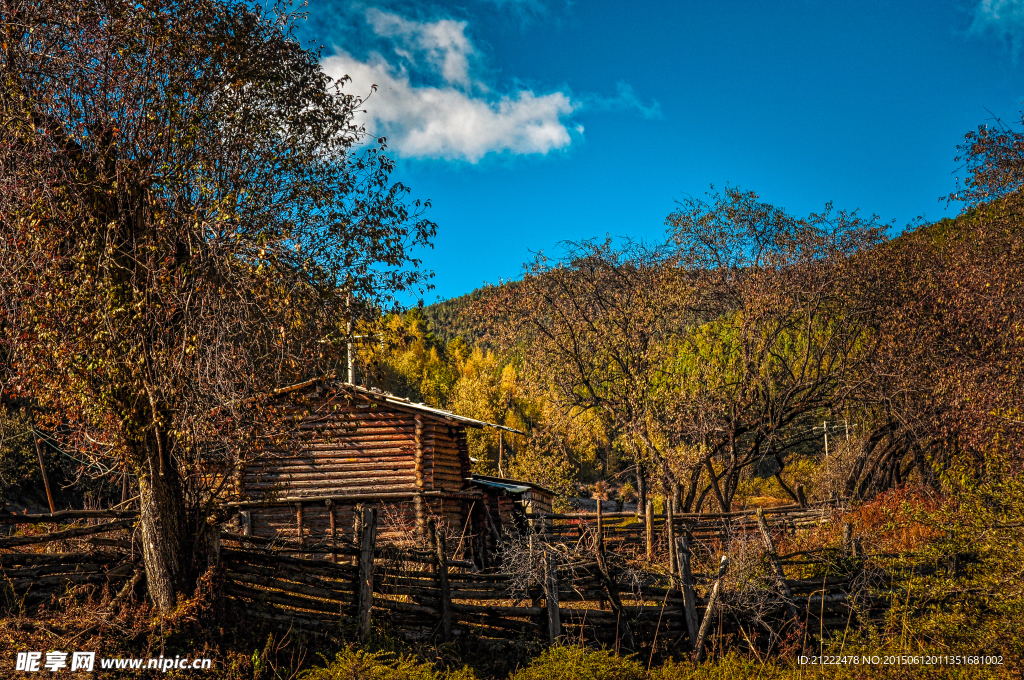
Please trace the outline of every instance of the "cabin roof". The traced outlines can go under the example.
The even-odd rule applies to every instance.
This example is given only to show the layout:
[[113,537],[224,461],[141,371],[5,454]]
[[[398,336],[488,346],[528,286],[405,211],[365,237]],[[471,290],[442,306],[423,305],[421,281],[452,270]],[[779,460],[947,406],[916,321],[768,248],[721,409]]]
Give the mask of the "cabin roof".
[[369,388],[336,380],[333,375],[327,375],[275,390],[274,395],[281,395],[301,390],[315,385],[326,384],[338,388],[356,393],[372,401],[383,402],[407,410],[421,412],[434,417],[455,422],[469,427],[480,428],[487,427],[523,435],[527,434],[516,429],[467,417],[420,403],[374,388]]
[[472,485],[481,486],[506,492],[515,495],[521,494],[531,490],[531,486],[516,484],[513,480],[495,481],[482,479],[474,477],[470,479]]

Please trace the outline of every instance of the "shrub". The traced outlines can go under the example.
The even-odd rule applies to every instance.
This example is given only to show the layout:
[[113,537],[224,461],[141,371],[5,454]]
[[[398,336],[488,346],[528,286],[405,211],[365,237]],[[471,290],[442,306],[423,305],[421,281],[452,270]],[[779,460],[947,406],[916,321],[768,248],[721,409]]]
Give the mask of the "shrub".
[[430,664],[417,661],[411,657],[395,655],[383,652],[366,652],[349,648],[337,654],[334,660],[325,667],[308,670],[299,676],[300,680],[475,680],[476,676],[469,667],[454,671],[438,671]]
[[535,659],[525,668],[519,669],[510,680],[644,680],[646,676],[645,667],[630,657],[616,656],[606,650],[590,651],[580,646],[561,646],[548,649]]
[[660,668],[652,670],[650,680],[736,680],[744,678],[756,678],[760,680],[779,680],[797,675],[790,669],[770,663],[763,664],[752,659],[734,654],[729,654],[710,663],[695,665],[689,662],[678,663],[670,661]]

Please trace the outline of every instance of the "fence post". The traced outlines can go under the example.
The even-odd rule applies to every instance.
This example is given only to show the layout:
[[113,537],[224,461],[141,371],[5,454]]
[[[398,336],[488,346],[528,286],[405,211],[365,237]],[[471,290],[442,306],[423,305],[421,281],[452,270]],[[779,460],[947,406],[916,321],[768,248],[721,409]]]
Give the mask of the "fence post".
[[691,569],[691,556],[688,534],[684,528],[683,534],[677,539],[677,559],[682,590],[684,599],[685,617],[691,646],[696,649],[698,626],[696,607],[696,602]]
[[252,535],[252,528],[251,511],[239,511],[239,517],[242,535],[247,536]]
[[722,581],[728,568],[729,560],[727,556],[723,556],[719,568],[718,575],[709,598],[704,617],[697,635],[695,646],[696,657],[694,662],[701,663],[704,658],[704,642],[708,631],[713,614],[714,609],[720,596],[720,592]]
[[800,615],[794,603],[791,591],[785,579],[785,573],[780,563],[762,508],[757,508],[756,513],[757,523],[771,563],[776,579],[785,599],[787,607],[798,629],[801,627]]
[[653,561],[653,521],[652,517],[653,511],[653,503],[649,498],[646,503],[645,512],[646,553],[648,563]]
[[211,524],[207,526],[211,532],[208,547],[208,566],[220,565],[221,538],[221,526],[217,524]]
[[561,636],[561,627],[559,607],[557,563],[545,549],[544,557],[545,575],[545,593],[548,611],[549,645],[555,645]]
[[296,510],[297,534],[298,543],[300,547],[304,547],[304,535],[303,528],[304,524],[303,507],[303,503],[299,502],[295,504]]
[[669,574],[674,577],[677,571],[677,567],[678,557],[676,553],[676,547],[674,525],[674,514],[671,499],[666,498],[666,513],[669,564]]
[[371,631],[371,619],[373,584],[373,570],[374,552],[377,528],[377,512],[375,508],[366,508],[362,512],[360,553],[359,557],[358,610],[359,631],[360,639],[365,642],[369,639]]
[[336,527],[335,504],[333,500],[329,498],[326,502],[329,515],[330,531],[330,538],[332,550],[331,556],[331,560],[333,563],[337,563],[337,553],[334,549],[336,548]]
[[437,570],[436,574],[438,583],[440,607],[442,636],[443,641],[447,642],[451,639],[452,619],[450,588],[448,576],[448,563],[445,537],[439,534],[435,521],[431,518],[427,520],[427,527],[430,539],[434,547],[437,560]]
[[[605,546],[604,541],[603,501],[599,498],[597,499],[596,530],[597,534],[596,549],[599,565],[603,563]],[[599,609],[605,610],[606,606],[606,600],[602,597],[599,603]]]
[[[34,427],[34,418],[30,415],[30,427],[33,437],[34,444],[48,502],[51,515],[56,512],[50,485],[37,433]],[[161,475],[163,471],[161,467]]]
[[[363,521],[364,505],[360,503],[354,506],[352,515],[353,517],[353,536],[352,540],[354,544],[361,541],[361,537],[363,532]],[[354,567],[359,565],[359,556],[352,556],[351,563]]]

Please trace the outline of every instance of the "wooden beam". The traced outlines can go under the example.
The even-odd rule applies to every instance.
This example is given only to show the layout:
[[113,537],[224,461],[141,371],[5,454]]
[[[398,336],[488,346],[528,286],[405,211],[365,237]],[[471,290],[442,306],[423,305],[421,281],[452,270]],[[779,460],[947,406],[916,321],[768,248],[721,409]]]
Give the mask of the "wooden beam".
[[653,559],[653,503],[649,498],[646,503],[644,520],[645,524],[646,553],[647,561],[652,563]]
[[557,563],[546,549],[544,554],[545,576],[544,587],[547,604],[549,644],[553,646],[559,641],[562,633],[559,606]]
[[138,517],[138,511],[94,510],[65,510],[47,514],[30,514],[20,515],[16,514],[0,515],[0,524],[26,524],[46,522],[51,523],[57,523],[65,521],[89,518],[118,519],[126,519]]
[[439,533],[435,522],[431,518],[428,522],[428,529],[431,541],[436,552],[437,561],[436,570],[436,576],[439,593],[442,641],[446,642],[450,641],[452,633],[452,607],[449,581],[448,576],[448,566],[447,549],[445,537]]
[[762,509],[758,507],[756,515],[758,525],[777,584],[784,596],[788,610],[798,630],[801,626],[800,615],[793,601],[792,593],[786,581],[785,573],[781,564],[768,526]]
[[728,568],[729,560],[727,556],[722,556],[720,565],[717,577],[710,596],[708,602],[704,617],[697,635],[695,646],[695,663],[701,663],[704,659],[704,643],[713,616],[714,610],[720,597],[721,585]]
[[422,492],[411,490],[400,492],[389,492],[303,496],[288,497],[269,500],[236,501],[225,503],[223,507],[234,508],[244,508],[277,507],[291,505],[298,502],[324,502],[328,500],[334,500],[338,504],[354,503],[362,501],[385,500],[413,500],[418,496],[449,498],[477,499],[482,497],[482,493],[474,491],[428,491]]
[[684,601],[684,610],[690,642],[692,649],[696,649],[696,644],[698,629],[698,623],[696,609],[696,601],[691,568],[691,552],[689,544],[689,537],[685,529],[682,534],[677,540],[677,559],[679,574]]
[[70,538],[109,532],[125,528],[134,523],[135,519],[122,519],[100,525],[67,529],[67,530],[32,536],[19,536],[0,539],[0,548],[6,548],[14,546],[44,543]]
[[52,494],[38,436],[34,427],[34,420],[30,420],[30,425],[38,461],[40,468],[46,495],[51,514],[56,512]]
[[667,534],[669,565],[669,574],[674,576],[677,571],[677,561],[674,522],[674,514],[672,500],[666,496],[666,511]]
[[[326,503],[328,509],[330,526],[330,540],[332,548],[336,548],[337,544],[336,522],[335,505],[333,500],[328,500]],[[332,549],[331,560],[333,563],[337,563],[337,551]]]
[[365,643],[369,640],[372,631],[371,624],[371,613],[373,602],[373,569],[374,553],[377,529],[377,510],[373,508],[367,508],[363,510],[359,563],[358,586],[358,611],[359,633],[361,641]]

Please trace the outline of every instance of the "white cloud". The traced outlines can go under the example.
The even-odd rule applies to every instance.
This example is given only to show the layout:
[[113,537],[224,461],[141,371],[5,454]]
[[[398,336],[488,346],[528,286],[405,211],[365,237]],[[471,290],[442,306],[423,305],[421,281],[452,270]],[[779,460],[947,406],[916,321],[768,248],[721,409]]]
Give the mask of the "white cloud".
[[[644,103],[627,83],[618,82],[616,95],[611,97],[587,94],[577,97],[565,90],[539,94],[521,87],[504,92],[487,84],[482,55],[467,35],[467,22],[449,19],[418,21],[380,8],[359,10],[375,37],[371,41],[377,51],[360,51],[358,56],[340,49],[321,62],[326,74],[335,79],[351,78],[346,90],[364,95],[376,87],[357,119],[373,136],[387,136],[389,145],[399,156],[478,162],[490,153],[543,154],[567,147],[584,135],[584,127],[572,118],[578,111],[635,111],[646,118],[661,118],[659,102]],[[493,0],[533,7],[531,0]]]
[[417,21],[372,7],[364,15],[372,31],[390,47],[391,59],[376,51],[361,59],[341,50],[321,61],[326,74],[337,80],[349,75],[351,92],[367,93],[374,84],[378,87],[366,103],[360,121],[372,135],[388,137],[390,147],[405,157],[463,160],[476,163],[489,153],[542,154],[571,145],[568,119],[579,106],[565,91],[539,94],[525,88],[504,94],[495,93],[482,78],[474,75],[474,67],[479,61],[479,53],[466,33],[467,22],[448,19]]
[[468,87],[471,83],[469,73],[469,57],[476,55],[476,49],[465,34],[466,22],[443,19],[431,22],[418,22],[409,20],[396,14],[372,8],[366,12],[366,19],[377,35],[395,40],[397,52],[414,63],[420,55],[424,56],[432,69],[440,74],[447,83]]
[[[375,54],[365,61],[358,60],[343,51],[322,61],[325,72],[336,80],[348,74],[355,92],[366,91],[375,83],[378,88],[366,104],[362,122],[372,134],[388,136],[390,146],[406,157],[431,158],[477,162],[489,153],[542,154],[568,146],[572,140],[564,120],[578,107],[567,94],[560,92],[538,95],[526,89],[504,96],[474,96],[461,86],[414,86],[406,69],[389,64],[381,55]],[[449,82],[444,67],[451,62],[446,58],[431,66],[440,67],[441,75]]]
[[980,0],[974,11],[974,18],[968,33],[976,35],[984,35],[993,34],[1009,43],[1015,60],[1024,44],[1024,0]]

